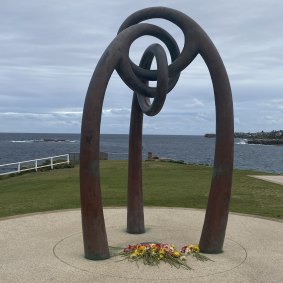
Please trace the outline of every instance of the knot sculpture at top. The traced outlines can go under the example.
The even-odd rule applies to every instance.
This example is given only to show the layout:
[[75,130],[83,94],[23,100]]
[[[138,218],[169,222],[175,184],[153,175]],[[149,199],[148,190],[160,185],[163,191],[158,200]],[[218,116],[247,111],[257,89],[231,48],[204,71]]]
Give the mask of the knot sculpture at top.
[[[216,135],[214,165],[209,196],[204,223],[199,243],[201,251],[207,253],[218,253],[222,252],[228,216],[231,190],[233,162],[233,107],[231,90],[229,80],[222,60],[216,48],[208,36],[198,24],[185,14],[173,9],[162,7],[153,7],[138,11],[127,18],[121,26],[117,35],[104,52],[96,67],[89,85],[85,101],[82,122],[80,154],[80,182],[81,204],[83,234],[85,257],[94,260],[105,259],[110,257],[101,197],[99,158],[100,128],[103,102],[108,82],[115,69],[121,78],[129,88],[133,90],[133,96],[130,126],[128,166],[128,194],[127,217],[127,233],[145,233],[143,206],[142,181],[142,134],[143,114],[151,116],[155,115],[161,110],[167,95],[175,86],[181,73],[194,59],[199,53],[208,67],[214,90],[216,121]],[[165,44],[169,51],[172,63],[168,64],[165,51],[160,44],[152,44],[145,50],[138,66],[129,59],[129,51],[132,44],[138,37],[149,35],[157,38]],[[140,22],[154,18],[159,18],[167,20],[177,25],[184,34],[184,46],[181,52],[174,38],[165,30],[155,25]],[[157,65],[157,70],[150,70],[154,57]],[[150,87],[148,81],[156,81],[156,87]],[[153,98],[152,104],[149,98]]]

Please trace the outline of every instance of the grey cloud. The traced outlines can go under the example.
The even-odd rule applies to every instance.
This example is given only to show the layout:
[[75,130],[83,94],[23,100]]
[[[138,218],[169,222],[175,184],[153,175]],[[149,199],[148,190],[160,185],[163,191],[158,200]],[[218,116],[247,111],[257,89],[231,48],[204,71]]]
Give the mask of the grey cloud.
[[103,110],[103,114],[107,115],[112,114],[117,115],[121,115],[126,114],[127,116],[130,112],[130,108],[113,108],[115,109],[109,108],[111,109],[105,109]]
[[15,130],[17,132],[29,132],[33,131],[38,132],[45,132],[47,128],[49,132],[64,132],[79,132],[80,128],[81,118],[81,113],[45,113],[33,113],[5,112],[0,112],[1,125],[5,132],[11,132],[11,125]]
[[[210,1],[206,0],[152,1],[134,2],[129,0],[115,1],[97,1],[87,0],[75,1],[11,0],[1,3],[0,18],[0,111],[1,122],[0,131],[25,131],[29,129],[27,120],[32,120],[35,116],[26,114],[16,115],[10,113],[37,113],[33,123],[34,131],[65,131],[78,132],[85,94],[92,74],[96,64],[105,49],[115,36],[120,25],[128,15],[137,10],[149,6],[159,6],[164,5],[181,10],[197,21],[213,40],[222,57],[230,77],[234,97],[236,130],[271,130],[275,127],[281,128],[282,120],[282,105],[281,101],[283,86],[283,39],[282,35],[283,25],[282,13],[283,3],[275,0],[226,1],[222,0]],[[169,95],[160,116],[145,119],[145,133],[165,133],[194,134],[214,131],[214,103],[212,86],[208,71],[202,59],[198,57],[182,74],[177,86]],[[132,91],[127,88],[115,72],[109,83],[104,104],[104,112],[102,128],[104,132],[127,133],[132,96]],[[158,40],[148,37],[134,43],[129,56],[138,63],[145,47]],[[183,41],[182,34],[173,25],[157,20],[163,27],[174,35],[182,48]]]

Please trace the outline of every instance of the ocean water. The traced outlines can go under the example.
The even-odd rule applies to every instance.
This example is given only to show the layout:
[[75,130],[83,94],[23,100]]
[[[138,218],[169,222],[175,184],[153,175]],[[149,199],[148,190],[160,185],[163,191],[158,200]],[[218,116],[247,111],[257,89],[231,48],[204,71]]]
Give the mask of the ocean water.
[[[0,133],[0,164],[15,162],[64,154],[74,152],[79,152],[80,142],[80,134],[38,134]],[[143,135],[143,154],[144,160],[147,156],[147,152],[152,152],[156,156],[179,160],[183,160],[188,163],[213,165],[215,139],[201,136],[147,135]],[[241,139],[235,139],[234,158],[234,168],[256,170],[266,172],[283,173],[283,146],[250,145]],[[100,150],[109,153],[109,159],[127,159],[128,149],[128,135],[121,135],[101,134]]]

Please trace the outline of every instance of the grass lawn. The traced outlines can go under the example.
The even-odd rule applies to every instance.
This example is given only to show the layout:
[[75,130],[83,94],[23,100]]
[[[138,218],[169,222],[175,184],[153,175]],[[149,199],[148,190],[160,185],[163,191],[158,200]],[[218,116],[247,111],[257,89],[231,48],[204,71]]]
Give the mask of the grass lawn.
[[[79,194],[79,167],[27,174],[19,176],[0,179],[0,217],[27,213],[80,207]],[[205,208],[209,192],[212,168],[204,166],[185,165],[165,162],[143,162],[144,205],[151,206]],[[263,174],[262,172],[234,170],[231,206],[231,211],[283,219],[283,186],[248,177],[247,175]],[[104,206],[126,206],[127,180],[127,161],[101,161],[101,180]]]

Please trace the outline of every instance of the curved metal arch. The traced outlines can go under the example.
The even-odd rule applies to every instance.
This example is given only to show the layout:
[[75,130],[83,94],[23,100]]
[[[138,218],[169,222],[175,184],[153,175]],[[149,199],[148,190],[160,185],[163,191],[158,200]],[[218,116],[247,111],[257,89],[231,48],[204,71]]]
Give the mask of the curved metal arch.
[[[171,78],[178,77],[180,72],[200,53],[209,70],[214,90],[216,114],[216,137],[214,167],[205,219],[200,240],[200,247],[202,252],[213,253],[218,253],[222,251],[227,223],[231,190],[233,159],[233,107],[231,90],[227,73],[220,56],[213,43],[199,25],[183,13],[167,8],[157,7],[142,10],[135,13],[126,20],[120,29],[119,33],[105,51],[98,63],[91,80],[86,96],[82,121],[80,156],[80,182],[82,221],[85,255],[87,259],[105,259],[109,257],[109,251],[102,206],[100,185],[99,156],[100,127],[103,101],[107,85],[115,68],[123,80],[134,92],[149,97],[155,97],[158,90],[147,86],[146,81],[157,77],[157,71],[151,71],[144,67],[135,67],[128,57],[129,47],[134,40],[143,35],[152,35],[169,42],[171,47],[175,45],[165,31],[156,26],[137,22],[155,17],[166,19],[176,24],[183,30],[185,37],[185,45],[179,57],[175,58],[168,68],[169,76],[168,81],[178,81]],[[128,232],[139,233],[144,232],[143,215],[141,162],[142,113],[135,94],[134,95],[132,109],[130,131],[129,158],[128,202]],[[134,199],[132,208],[129,204]]]

